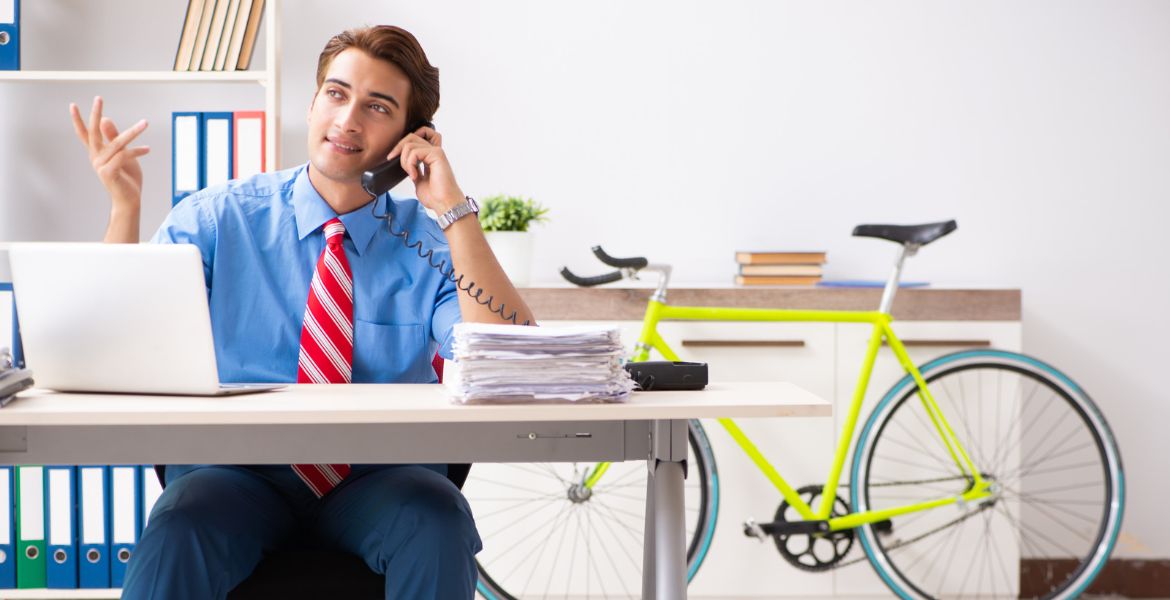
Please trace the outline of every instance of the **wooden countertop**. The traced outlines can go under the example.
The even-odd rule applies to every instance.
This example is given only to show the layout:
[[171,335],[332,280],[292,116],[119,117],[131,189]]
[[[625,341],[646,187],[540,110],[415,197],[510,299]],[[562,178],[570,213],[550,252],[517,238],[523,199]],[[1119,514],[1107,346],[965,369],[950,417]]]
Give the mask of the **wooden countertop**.
[[[883,290],[874,288],[777,287],[713,287],[671,288],[668,293],[669,304],[681,306],[723,306],[741,308],[784,308],[814,310],[877,310]],[[899,290],[893,306],[893,315],[896,320],[911,321],[1019,321],[1021,317],[1021,289],[908,288]],[[533,287],[519,290],[525,301],[539,320],[642,320],[652,288],[611,287],[589,288],[566,287]]]

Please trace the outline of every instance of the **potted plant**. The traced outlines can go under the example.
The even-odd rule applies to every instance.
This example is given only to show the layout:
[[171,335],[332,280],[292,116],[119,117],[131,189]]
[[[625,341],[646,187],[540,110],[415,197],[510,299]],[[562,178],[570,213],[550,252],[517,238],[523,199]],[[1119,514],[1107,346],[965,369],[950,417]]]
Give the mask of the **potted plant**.
[[480,204],[479,220],[489,244],[499,263],[515,286],[520,287],[528,285],[531,260],[531,233],[527,230],[533,222],[545,222],[548,209],[530,199],[514,196],[496,195],[484,199]]

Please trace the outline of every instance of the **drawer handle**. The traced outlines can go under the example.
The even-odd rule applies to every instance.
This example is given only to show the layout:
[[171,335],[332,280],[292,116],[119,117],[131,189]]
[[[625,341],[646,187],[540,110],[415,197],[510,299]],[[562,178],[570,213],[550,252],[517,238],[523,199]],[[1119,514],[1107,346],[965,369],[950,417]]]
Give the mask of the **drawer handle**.
[[682,340],[682,346],[687,347],[805,347],[806,343],[802,340]]
[[[926,339],[903,339],[902,342],[905,347],[991,347],[992,343],[988,340],[952,340],[940,339],[936,340]],[[887,342],[883,341],[883,345],[887,345]]]

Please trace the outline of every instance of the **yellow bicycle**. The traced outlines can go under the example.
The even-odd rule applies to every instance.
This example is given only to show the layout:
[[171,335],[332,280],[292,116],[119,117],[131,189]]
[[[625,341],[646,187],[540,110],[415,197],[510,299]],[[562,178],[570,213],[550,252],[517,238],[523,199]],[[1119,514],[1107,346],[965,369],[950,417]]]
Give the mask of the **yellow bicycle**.
[[[842,565],[856,541],[882,580],[900,598],[1076,598],[1100,572],[1118,539],[1124,504],[1124,476],[1116,442],[1101,412],[1080,386],[1053,366],[1023,354],[990,349],[963,350],[916,367],[893,329],[890,312],[906,258],[958,227],[952,221],[914,226],[862,225],[853,234],[897,242],[902,248],[876,312],[670,306],[667,302],[670,266],[650,264],[645,258],[612,258],[597,246],[594,255],[616,271],[595,277],[579,277],[564,269],[561,274],[579,286],[595,286],[650,272],[659,276],[631,360],[646,361],[652,349],[667,360],[682,360],[657,332],[663,320],[856,323],[872,328],[865,358],[825,483],[793,488],[731,418],[718,421],[778,492],[780,503],[774,522],[745,524],[745,535],[773,540],[783,559],[806,571],[826,571]],[[479,593],[490,600],[502,600],[555,594],[577,597],[638,597],[641,588],[640,555],[646,469],[638,464],[534,464],[477,464],[464,488],[486,543],[479,557]],[[722,492],[715,459],[702,424],[691,421],[686,496],[689,582],[710,552]],[[884,341],[906,373],[878,402],[858,431],[860,414],[874,363]],[[493,537],[505,531],[511,543],[492,544]],[[1021,576],[1043,564],[1043,578]],[[842,481],[846,458],[854,454],[847,481]]]

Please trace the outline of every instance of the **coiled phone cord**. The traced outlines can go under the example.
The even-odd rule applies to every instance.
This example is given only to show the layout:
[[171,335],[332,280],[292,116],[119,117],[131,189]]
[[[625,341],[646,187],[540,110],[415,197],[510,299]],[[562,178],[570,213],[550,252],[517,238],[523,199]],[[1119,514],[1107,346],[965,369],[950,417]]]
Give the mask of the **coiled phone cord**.
[[[434,257],[434,249],[424,249],[421,241],[411,241],[409,231],[404,228],[401,233],[394,231],[393,216],[390,206],[392,201],[387,195],[387,207],[384,214],[377,214],[377,202],[372,203],[371,211],[374,217],[385,221],[388,233],[400,239],[405,247],[415,251],[419,257],[423,259],[446,279],[454,284],[457,289],[465,293],[479,304],[488,307],[490,311],[499,315],[501,319],[516,325],[518,311],[513,310],[510,316],[505,316],[505,303],[500,302],[498,306],[493,308],[494,295],[489,295],[486,300],[480,299],[485,291],[482,287],[476,286],[473,281],[468,281],[466,285],[462,284],[466,276],[462,273],[456,276],[454,265],[448,265],[446,259],[441,259],[436,263]],[[526,320],[521,324],[525,326],[530,325],[530,321]]]

